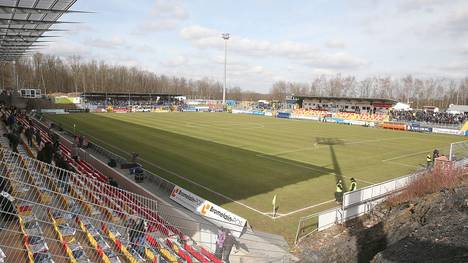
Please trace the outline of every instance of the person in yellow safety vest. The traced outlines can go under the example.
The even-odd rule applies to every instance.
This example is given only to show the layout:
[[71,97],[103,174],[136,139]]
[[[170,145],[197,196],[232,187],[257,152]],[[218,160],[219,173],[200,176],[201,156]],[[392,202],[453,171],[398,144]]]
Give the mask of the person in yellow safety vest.
[[335,198],[337,203],[341,203],[342,202],[343,192],[343,186],[341,178],[337,183],[336,186]]
[[426,167],[428,170],[431,166],[432,162],[432,158],[431,154],[427,154],[426,159]]
[[353,177],[352,179],[351,177],[350,182],[351,180],[350,191],[355,191],[357,188],[357,183],[355,179]]

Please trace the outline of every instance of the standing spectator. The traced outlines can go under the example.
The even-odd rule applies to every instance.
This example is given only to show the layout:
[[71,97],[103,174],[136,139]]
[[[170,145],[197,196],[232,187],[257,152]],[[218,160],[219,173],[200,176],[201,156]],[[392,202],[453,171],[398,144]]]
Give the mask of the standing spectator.
[[87,137],[83,136],[83,139],[82,148],[87,149],[89,145],[89,139],[88,141]]
[[226,237],[226,233],[223,227],[221,227],[218,231],[216,242],[216,246],[215,255],[217,258],[222,259],[223,253],[224,244]]
[[132,158],[131,162],[133,163],[137,163],[139,155],[138,153],[134,152],[132,152]]
[[32,127],[30,125],[25,131],[25,135],[27,139],[27,142],[30,147],[32,147],[32,142],[33,134],[34,132]]
[[79,148],[77,144],[75,143],[73,143],[71,150],[71,155],[73,159],[77,162],[79,161]]
[[82,148],[81,147],[83,146],[83,137],[84,136],[80,135],[78,137],[78,147]]
[[52,163],[53,153],[54,153],[52,144],[49,142],[47,142],[44,146],[42,150],[43,152],[42,159],[43,157],[43,162],[50,164]]
[[432,158],[431,154],[427,154],[426,159],[426,168],[429,169],[430,169],[432,162]]
[[439,157],[440,155],[439,150],[438,149],[434,149],[433,154],[432,160],[435,161],[435,159]]
[[60,150],[60,138],[58,134],[54,133],[53,134],[52,139],[53,143],[52,148],[53,151],[51,152],[55,152]]
[[222,258],[225,263],[230,263],[229,257],[233,247],[234,245],[236,248],[236,250],[238,250],[240,246],[238,241],[235,238],[230,231],[228,231],[224,242],[223,251],[223,256]]
[[35,132],[35,138],[37,145],[41,145],[41,134],[39,129],[36,129]]
[[80,142],[79,135],[75,135],[74,138],[74,143],[77,145],[79,145]]
[[355,191],[357,188],[357,183],[355,179],[353,178],[350,179],[351,182],[350,187],[350,191]]
[[339,204],[342,202],[343,192],[343,186],[341,178],[340,181],[339,179],[336,185],[336,190],[335,195],[336,203],[340,203]]
[[19,136],[14,132],[10,132],[12,133],[7,134],[7,138],[9,139],[10,146],[13,152],[19,153],[18,152],[18,147],[17,149],[19,142]]

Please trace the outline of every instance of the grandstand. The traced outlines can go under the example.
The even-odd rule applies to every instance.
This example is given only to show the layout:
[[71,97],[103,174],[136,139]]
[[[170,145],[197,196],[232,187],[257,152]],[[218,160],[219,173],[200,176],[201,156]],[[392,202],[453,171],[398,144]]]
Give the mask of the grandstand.
[[291,98],[297,102],[299,108],[306,110],[320,110],[332,112],[366,113],[373,114],[381,112],[386,113],[392,106],[396,104],[396,101],[388,99],[366,98],[358,98],[336,97],[329,97],[307,96],[292,96]]
[[158,110],[169,110],[173,107],[177,107],[180,103],[181,95],[172,94],[150,93],[143,93],[101,92],[85,92],[79,95],[82,102],[80,107],[94,112],[103,112],[110,111],[119,112],[138,111],[142,112]]
[[327,97],[303,96],[291,96],[291,100],[296,104],[296,108],[292,111],[292,115],[296,118],[300,119],[302,118],[326,121],[326,118],[335,118],[350,121],[381,122],[387,120],[389,109],[397,102],[392,100],[386,99],[358,98]]
[[[142,262],[146,259],[152,262],[222,262],[206,249],[197,246],[180,230],[161,217],[158,212],[158,202],[109,185],[106,176],[94,169],[85,161],[77,162],[71,158],[70,149],[63,145],[60,146],[66,160],[78,173],[73,173],[38,161],[30,157],[38,147],[30,147],[24,144],[18,146],[19,154],[8,150],[8,141],[2,136],[0,152],[1,168],[3,218],[10,220],[1,228],[0,245],[7,259],[19,257],[32,262],[96,262],[98,257],[104,262]],[[49,134],[39,126],[35,126],[41,133],[46,143],[51,141]],[[147,227],[135,230],[128,222],[144,223]],[[26,127],[32,123],[23,118],[17,119]],[[21,232],[22,237],[14,235]],[[10,115],[6,111],[2,114]]]

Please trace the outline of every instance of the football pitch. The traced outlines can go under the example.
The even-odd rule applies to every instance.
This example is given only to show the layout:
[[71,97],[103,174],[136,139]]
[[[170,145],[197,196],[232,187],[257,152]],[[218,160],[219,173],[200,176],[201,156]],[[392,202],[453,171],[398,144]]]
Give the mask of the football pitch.
[[[63,128],[72,131],[74,123],[78,132],[89,137],[91,141],[127,158],[130,152],[138,152],[145,168],[247,219],[253,228],[283,235],[289,241],[293,240],[299,218],[335,206],[334,195],[336,180],[341,178],[347,188],[351,177],[355,178],[361,187],[404,175],[425,165],[425,156],[436,148],[447,154],[450,142],[462,141],[461,137],[445,135],[416,133],[307,121],[280,119],[258,116],[223,113],[126,113],[49,115],[48,118],[61,124]],[[272,220],[272,198],[277,195],[277,218]]]

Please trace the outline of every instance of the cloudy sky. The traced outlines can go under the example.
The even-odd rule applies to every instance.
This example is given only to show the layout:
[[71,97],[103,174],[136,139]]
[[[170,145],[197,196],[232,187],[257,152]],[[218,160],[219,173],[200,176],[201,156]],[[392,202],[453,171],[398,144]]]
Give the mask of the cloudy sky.
[[75,14],[64,16],[65,20],[78,21],[82,23],[58,27],[70,29],[57,42],[50,45],[44,52],[64,56],[77,55],[85,59],[103,60],[109,63],[133,66],[158,73],[171,74],[197,79],[205,77],[223,81],[224,45],[221,33],[228,32],[232,35],[228,43],[228,86],[239,86],[244,89],[266,92],[276,80],[307,81],[322,75],[333,75],[340,73],[361,78],[372,76],[400,76],[408,74],[423,77],[445,77],[458,78],[468,75],[468,0],[346,0],[339,1],[317,0],[239,0],[233,1],[185,0],[79,0],[72,9],[96,12],[91,14]]

